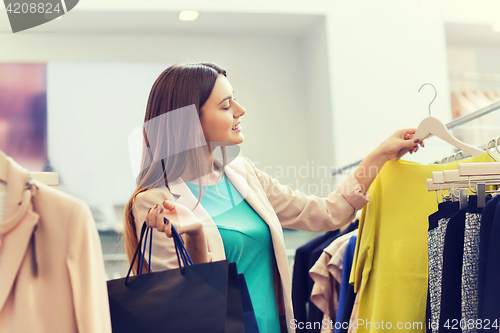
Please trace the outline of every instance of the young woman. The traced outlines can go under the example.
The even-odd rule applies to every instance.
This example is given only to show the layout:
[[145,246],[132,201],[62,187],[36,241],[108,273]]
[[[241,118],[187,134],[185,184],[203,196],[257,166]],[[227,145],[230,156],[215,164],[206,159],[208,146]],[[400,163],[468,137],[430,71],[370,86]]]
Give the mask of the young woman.
[[[241,120],[246,111],[233,97],[233,89],[223,69],[213,64],[199,63],[171,66],[160,75],[152,87],[145,116],[142,171],[137,180],[138,185],[127,205],[125,216],[125,248],[130,262],[137,244],[143,221],[154,230],[151,265],[153,271],[177,268],[178,264],[171,232],[172,223],[183,237],[188,251],[195,264],[226,259],[237,263],[238,271],[245,276],[258,324],[261,333],[294,331],[288,324],[293,318],[291,299],[291,284],[283,238],[282,227],[312,231],[335,230],[350,222],[357,211],[368,202],[366,191],[385,162],[395,157],[402,148],[410,148],[412,153],[417,151],[419,142],[412,139],[415,129],[405,129],[396,132],[369,154],[354,173],[325,199],[290,189],[254,166],[251,161],[237,153],[228,160],[228,152],[243,141]],[[221,147],[222,161],[214,158],[215,147]]]

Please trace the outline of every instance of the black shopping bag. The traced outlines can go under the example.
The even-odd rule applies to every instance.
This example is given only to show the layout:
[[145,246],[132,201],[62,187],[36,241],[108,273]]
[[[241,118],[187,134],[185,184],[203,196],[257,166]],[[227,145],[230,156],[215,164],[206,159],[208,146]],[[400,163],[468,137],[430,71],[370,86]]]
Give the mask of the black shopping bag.
[[239,286],[238,275],[235,264],[228,264],[227,260],[193,265],[177,233],[173,231],[180,268],[176,269],[150,273],[129,277],[137,255],[141,246],[146,227],[145,222],[142,228],[140,240],[126,278],[107,281],[112,327],[114,333],[146,333],[155,332],[194,333],[198,332],[211,333],[245,333],[241,297]]
[[244,322],[245,322],[245,333],[259,333],[258,325],[253,307],[248,289],[244,275],[245,274],[238,274],[242,302]]

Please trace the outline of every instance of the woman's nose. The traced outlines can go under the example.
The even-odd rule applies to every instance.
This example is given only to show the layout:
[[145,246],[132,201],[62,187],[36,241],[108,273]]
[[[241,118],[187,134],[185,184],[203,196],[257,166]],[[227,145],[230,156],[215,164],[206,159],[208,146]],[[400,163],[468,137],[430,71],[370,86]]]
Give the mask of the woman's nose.
[[246,111],[240,104],[236,102],[237,106],[237,111],[235,113],[235,118],[236,118],[240,117],[246,113]]

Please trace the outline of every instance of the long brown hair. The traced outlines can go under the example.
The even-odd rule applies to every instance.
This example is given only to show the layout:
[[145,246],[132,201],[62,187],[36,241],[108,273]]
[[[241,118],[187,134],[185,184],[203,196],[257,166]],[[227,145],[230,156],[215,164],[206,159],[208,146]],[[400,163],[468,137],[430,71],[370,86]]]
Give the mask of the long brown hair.
[[[207,145],[200,145],[199,138],[195,135],[201,114],[201,108],[210,96],[219,74],[226,76],[226,71],[216,65],[209,63],[194,63],[196,64],[175,65],[171,66],[161,73],[154,83],[149,96],[144,120],[143,135],[144,139],[140,173],[137,179],[137,187],[125,207],[124,232],[125,249],[129,263],[131,262],[138,243],[135,220],[133,214],[134,199],[140,193],[150,189],[165,186],[170,190],[169,181],[178,180],[186,166],[187,160],[193,163],[193,167],[199,175],[207,174],[207,165],[196,157],[202,155],[207,156],[208,149]],[[197,112],[193,114],[180,109],[188,106],[195,107]],[[223,171],[227,160],[225,147],[221,147],[223,159]],[[201,185],[197,206],[203,194]],[[170,113],[168,117],[161,117],[174,110],[181,112]],[[138,262],[134,270],[137,274],[139,267]],[[148,271],[147,264],[143,268],[143,273]]]

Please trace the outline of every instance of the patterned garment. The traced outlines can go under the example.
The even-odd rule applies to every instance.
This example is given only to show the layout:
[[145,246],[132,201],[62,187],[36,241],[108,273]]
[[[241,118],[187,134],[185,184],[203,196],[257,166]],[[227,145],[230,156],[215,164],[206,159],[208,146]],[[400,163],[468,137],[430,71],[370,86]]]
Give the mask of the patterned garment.
[[[478,315],[478,278],[480,229],[481,215],[480,213],[472,213],[466,212],[466,218],[464,240],[464,248],[462,272],[462,320],[464,323],[462,333],[476,333],[477,331],[475,323]],[[471,325],[466,324],[471,323]]]
[[[431,323],[439,323],[441,307],[441,289],[442,283],[443,261],[443,256],[445,237],[447,225],[450,219],[449,217],[439,219],[437,227],[428,231],[428,245],[429,267],[429,290],[430,296],[431,318]],[[432,325],[432,333],[438,333],[438,325]]]

